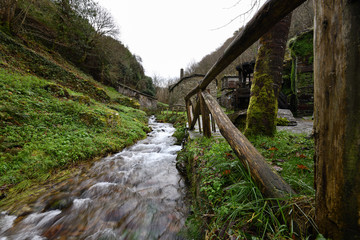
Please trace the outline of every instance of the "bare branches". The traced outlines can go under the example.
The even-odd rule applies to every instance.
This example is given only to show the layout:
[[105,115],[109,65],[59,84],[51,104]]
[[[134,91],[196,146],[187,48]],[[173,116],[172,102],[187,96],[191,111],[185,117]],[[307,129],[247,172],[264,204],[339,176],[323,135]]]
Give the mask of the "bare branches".
[[94,28],[98,35],[103,36],[105,35],[114,37],[119,34],[119,30],[116,24],[115,23],[111,13],[104,8],[98,5],[97,4],[95,14],[87,16],[90,23]]
[[[240,18],[243,18],[243,24],[247,23],[246,22],[246,18],[249,18],[252,14],[254,12],[258,10],[261,4],[261,0],[252,0],[249,8],[245,12],[238,15],[227,23],[219,27],[210,30],[213,31],[218,30],[223,28],[229,25],[236,20]],[[237,7],[242,1],[243,0],[238,0],[234,5],[228,8],[224,8],[227,9],[231,9]]]
[[119,33],[119,29],[114,20],[110,12],[106,9],[102,7],[96,2],[92,0],[61,0],[62,5],[69,7],[78,14],[82,18],[87,20],[94,29],[98,36],[109,36],[116,37]]

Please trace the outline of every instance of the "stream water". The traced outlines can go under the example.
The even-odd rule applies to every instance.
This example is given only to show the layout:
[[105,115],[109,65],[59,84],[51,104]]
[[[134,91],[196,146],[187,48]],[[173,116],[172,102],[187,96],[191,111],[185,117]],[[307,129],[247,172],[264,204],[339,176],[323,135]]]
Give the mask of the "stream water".
[[69,180],[66,184],[52,190],[45,196],[40,198],[33,205],[31,211],[23,216],[16,216],[8,215],[4,212],[0,214],[0,240],[18,240],[67,239],[84,239],[88,240],[109,239],[182,239],[177,233],[183,228],[188,208],[186,201],[186,187],[175,166],[176,154],[182,147],[174,145],[175,139],[171,136],[175,130],[170,124],[158,123],[151,116],[149,123],[153,130],[145,139],[119,153],[96,162],[86,174]]

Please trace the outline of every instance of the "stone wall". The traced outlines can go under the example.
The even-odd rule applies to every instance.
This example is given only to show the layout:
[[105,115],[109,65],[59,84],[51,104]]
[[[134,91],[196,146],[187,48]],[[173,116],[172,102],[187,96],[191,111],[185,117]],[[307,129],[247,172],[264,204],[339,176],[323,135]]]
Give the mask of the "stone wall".
[[136,90],[130,88],[124,85],[120,84],[118,87],[118,92],[126,96],[134,98],[138,100],[140,105],[140,108],[143,109],[156,109],[157,107],[157,99],[151,96],[140,92]]
[[[169,87],[170,96],[169,99],[169,103],[170,107],[176,105],[184,106],[185,108],[185,102],[184,97],[201,82],[205,75],[195,74],[194,75],[183,77],[180,81],[173,85]],[[216,99],[216,82],[215,80],[211,82],[207,88],[211,95]]]

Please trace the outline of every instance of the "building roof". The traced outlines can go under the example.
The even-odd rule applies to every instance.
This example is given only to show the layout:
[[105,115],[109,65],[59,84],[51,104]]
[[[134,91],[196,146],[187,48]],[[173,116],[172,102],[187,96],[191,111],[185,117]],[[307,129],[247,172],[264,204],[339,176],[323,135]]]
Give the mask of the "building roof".
[[174,84],[169,86],[169,91],[171,91],[178,85],[183,81],[187,79],[193,78],[196,77],[205,77],[205,75],[203,74],[192,74],[192,75],[184,77],[178,81],[178,82]]
[[153,100],[157,100],[157,98],[148,94],[140,92],[140,91],[134,89],[129,87],[129,86],[119,83],[117,84],[122,87],[130,90],[144,96]]

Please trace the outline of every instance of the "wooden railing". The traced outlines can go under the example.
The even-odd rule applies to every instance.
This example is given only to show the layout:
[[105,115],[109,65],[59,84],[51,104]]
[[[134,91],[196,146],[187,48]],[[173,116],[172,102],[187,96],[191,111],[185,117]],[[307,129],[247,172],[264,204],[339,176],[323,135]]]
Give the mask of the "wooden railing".
[[225,68],[278,22],[303,3],[306,0],[268,0],[258,12],[248,23],[239,34],[205,76],[201,83],[188,93],[185,98],[187,117],[190,129],[193,129],[201,114],[203,126],[203,132],[206,137],[211,137],[211,126],[210,115],[214,118],[219,128],[221,133],[228,142],[242,163],[244,167],[248,168],[253,179],[261,191],[266,197],[275,198],[281,198],[295,193],[292,189],[271,167],[264,158],[248,140],[232,123],[216,101],[205,89]]

